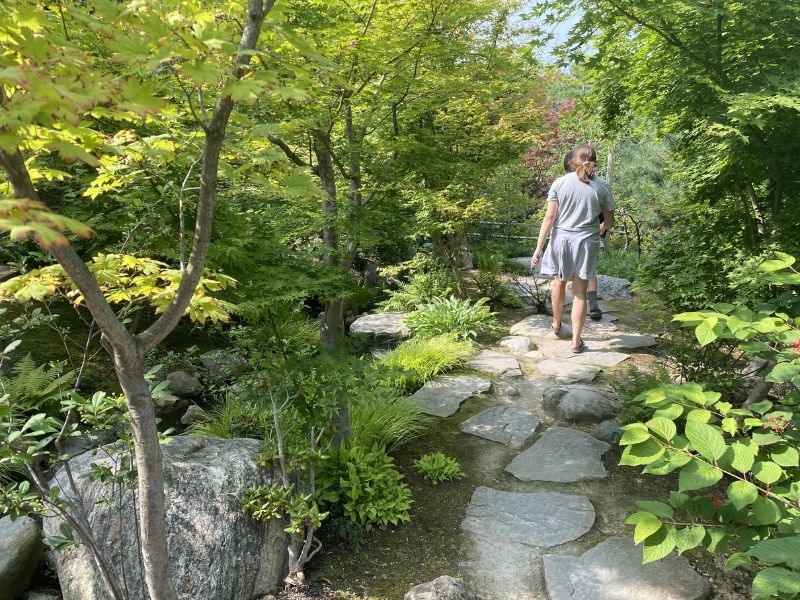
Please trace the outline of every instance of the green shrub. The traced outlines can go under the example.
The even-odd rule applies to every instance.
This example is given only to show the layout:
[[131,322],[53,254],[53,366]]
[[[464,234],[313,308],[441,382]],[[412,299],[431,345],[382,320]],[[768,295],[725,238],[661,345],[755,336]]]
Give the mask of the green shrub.
[[192,435],[217,437],[229,439],[234,438],[247,438],[262,439],[269,436],[273,429],[271,410],[268,402],[253,398],[230,394],[223,402],[207,411],[202,415],[201,419],[189,427],[188,433]]
[[655,365],[650,371],[639,370],[635,365],[628,365],[619,379],[615,380],[612,384],[623,403],[623,407],[618,416],[621,423],[625,424],[636,421],[647,420],[652,414],[652,409],[640,402],[640,394],[655,387],[671,382],[670,373],[661,365]]
[[397,387],[404,390],[414,390],[438,374],[463,365],[474,353],[473,342],[454,339],[452,335],[446,334],[428,338],[420,337],[405,341],[392,350],[380,356],[375,363],[375,367],[380,370],[385,382],[389,383],[391,387]]
[[488,299],[482,298],[473,303],[469,300],[462,300],[452,296],[448,299],[439,299],[423,306],[406,318],[406,323],[419,337],[431,337],[443,334],[451,334],[461,340],[473,339],[482,334],[492,334],[500,332],[500,327],[494,315],[486,305]]
[[422,406],[408,397],[397,394],[394,390],[379,386],[371,386],[360,393],[350,401],[349,408],[352,431],[349,441],[353,446],[368,447],[377,446],[390,451],[418,437],[428,429],[432,419],[422,412]]
[[10,368],[11,376],[0,371],[0,390],[1,394],[7,394],[15,410],[21,414],[31,414],[35,412],[43,412],[54,415],[60,413],[61,403],[70,393],[75,379],[75,371],[64,372],[64,365],[60,363],[52,363],[37,365],[29,353]]
[[615,277],[623,278],[633,282],[637,279],[640,262],[640,257],[638,253],[634,251],[615,250],[617,251],[610,251],[601,255],[598,265],[598,273]]
[[409,486],[403,482],[404,477],[397,469],[392,458],[381,448],[374,446],[369,449],[359,446],[347,444],[333,456],[326,469],[319,479],[320,496],[327,502],[337,505],[346,517],[369,530],[375,526],[397,525],[410,520],[410,508],[413,501]]
[[[674,319],[693,329],[700,347],[708,347],[720,339],[731,340],[745,356],[769,360],[765,381],[775,386],[773,399],[751,398],[740,408],[699,384],[665,385],[643,392],[636,400],[651,411],[651,419],[626,425],[620,444],[625,447],[619,464],[644,469],[645,474],[666,475],[678,470],[678,489],[670,493],[669,503],[649,500],[636,502],[640,510],[625,521],[634,527],[634,541],[643,544],[645,562],[656,561],[675,549],[680,553],[701,545],[714,554],[723,552],[731,545],[736,552],[725,562],[728,568],[754,564],[758,570],[752,585],[752,598],[800,598],[800,431],[797,426],[800,415],[800,320],[763,303],[755,309],[720,303],[714,309],[679,314]],[[777,253],[776,258],[763,262],[758,269],[769,274],[772,284],[800,285],[800,272],[792,268],[795,258]]]
[[418,253],[410,260],[397,266],[380,269],[382,274],[393,277],[404,277],[408,280],[399,283],[398,289],[388,291],[389,298],[377,304],[383,312],[402,311],[412,311],[422,305],[441,297],[446,297],[453,293],[458,287],[458,283],[453,273],[444,262],[431,255]]
[[436,484],[442,482],[462,479],[466,476],[456,459],[448,456],[439,451],[423,455],[420,459],[415,460],[414,464],[418,471],[423,474],[424,478]]
[[505,257],[484,253],[477,253],[478,272],[472,276],[479,295],[486,298],[490,306],[495,307],[505,306],[510,307],[517,307],[521,305],[520,299],[513,295],[508,286],[501,278],[504,265]]

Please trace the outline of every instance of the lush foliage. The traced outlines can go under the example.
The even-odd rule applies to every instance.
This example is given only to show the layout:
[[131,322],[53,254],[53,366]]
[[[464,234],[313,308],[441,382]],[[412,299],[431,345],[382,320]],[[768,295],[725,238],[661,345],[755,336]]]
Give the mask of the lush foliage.
[[352,399],[349,404],[351,432],[347,442],[353,445],[368,448],[374,446],[382,448],[388,452],[419,437],[427,430],[431,422],[430,418],[422,412],[422,406],[407,396],[398,394],[393,389],[378,385],[373,385],[365,388]]
[[396,386],[406,390],[414,390],[437,375],[462,365],[474,354],[474,347],[471,342],[456,339],[451,333],[432,337],[416,337],[403,342],[394,349],[382,354],[376,361],[376,366],[382,373],[382,378],[392,387]]
[[446,334],[453,335],[458,339],[465,340],[474,339],[483,334],[493,334],[499,331],[500,327],[494,315],[487,305],[487,298],[482,298],[474,302],[467,299],[460,299],[453,296],[446,299],[440,298],[422,306],[416,311],[408,316],[404,322],[420,337],[431,337]]
[[404,477],[397,470],[391,457],[380,447],[367,448],[348,444],[334,455],[324,474],[320,479],[320,494],[327,502],[339,505],[345,516],[365,527],[368,530],[376,526],[396,525],[409,521],[412,498],[410,488],[403,481]]
[[[720,392],[708,391],[698,384],[666,385],[641,393],[637,401],[652,411],[650,420],[626,425],[620,444],[626,446],[621,459],[622,465],[645,466],[644,472],[663,476],[679,469],[678,489],[670,494],[670,502],[638,501],[639,511],[626,520],[635,527],[634,540],[643,544],[645,561],[657,560],[676,548],[680,553],[702,544],[711,552],[721,552],[731,544],[739,551],[728,559],[729,568],[751,563],[755,559],[760,570],[753,583],[753,598],[794,597],[800,592],[800,568],[795,550],[800,542],[800,451],[797,408],[800,400],[800,320],[765,304],[753,310],[745,306],[716,305],[714,310],[678,314],[675,319],[693,328],[700,346],[708,346],[719,338],[735,340],[744,354],[769,360],[764,380],[779,387],[777,401],[753,398],[740,408],[722,399]],[[800,274],[793,270],[794,258],[780,253],[774,259],[764,262],[760,267],[775,283],[800,284]],[[790,293],[783,300],[797,308],[797,296]]]
[[424,478],[436,484],[444,482],[462,479],[466,476],[456,459],[448,456],[439,451],[423,455],[423,456],[413,462],[418,471],[423,474]]

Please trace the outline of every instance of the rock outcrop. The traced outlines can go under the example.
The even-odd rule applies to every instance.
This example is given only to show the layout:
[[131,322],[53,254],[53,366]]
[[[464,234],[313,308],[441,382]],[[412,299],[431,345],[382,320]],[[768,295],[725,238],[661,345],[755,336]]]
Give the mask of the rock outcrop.
[[[223,439],[180,436],[174,438],[162,448],[166,491],[166,515],[171,572],[180,600],[245,600],[274,590],[281,582],[286,570],[286,535],[281,522],[258,523],[241,510],[241,493],[248,486],[269,484],[270,472],[255,463],[254,458],[262,446],[259,441],[247,439]],[[84,477],[94,463],[116,470],[114,446],[105,446],[95,453],[88,452],[72,459],[70,464],[99,547],[104,551],[118,580],[123,582],[123,572],[130,598],[145,600],[149,597],[143,582],[138,552],[136,523],[132,491],[124,490],[114,506],[103,501],[111,492],[106,484]],[[55,554],[64,600],[105,600],[109,598],[95,569],[89,551],[81,544]],[[56,533],[61,522],[58,517],[47,517],[44,522],[45,534]],[[66,488],[65,475],[62,469],[57,473],[53,484]]]

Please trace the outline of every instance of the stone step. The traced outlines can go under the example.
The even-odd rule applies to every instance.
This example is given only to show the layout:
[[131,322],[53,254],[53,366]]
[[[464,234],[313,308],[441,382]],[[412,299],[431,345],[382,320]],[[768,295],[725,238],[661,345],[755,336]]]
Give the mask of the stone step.
[[469,361],[468,366],[476,370],[491,373],[497,375],[503,375],[511,377],[516,376],[521,376],[522,372],[519,364],[516,358],[507,354],[491,350],[484,350]]
[[692,568],[686,558],[673,553],[661,560],[642,565],[642,551],[630,538],[610,537],[580,556],[549,554],[544,555],[544,567],[547,591],[551,600],[704,600],[710,593],[710,583]]
[[510,405],[498,405],[490,408],[485,411],[474,416],[460,424],[461,431],[486,439],[504,444],[514,448],[521,448],[534,433],[540,421],[533,413],[521,407]]
[[459,376],[440,376],[426,383],[410,397],[421,404],[425,413],[435,416],[446,417],[455,413],[464,401],[480,393],[488,392],[491,388],[491,381],[474,376],[463,375]]
[[610,449],[610,445],[578,430],[561,427],[550,427],[535,444],[512,460],[505,470],[521,481],[543,481],[569,483],[588,480],[603,479],[608,476],[601,459],[602,455]]

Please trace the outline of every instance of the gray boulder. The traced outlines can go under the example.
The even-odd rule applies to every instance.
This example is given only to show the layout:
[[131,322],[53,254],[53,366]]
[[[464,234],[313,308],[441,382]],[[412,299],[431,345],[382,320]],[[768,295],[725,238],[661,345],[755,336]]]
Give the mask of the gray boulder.
[[612,390],[582,385],[571,385],[567,386],[559,386],[551,388],[544,393],[544,404],[545,408],[558,414],[560,418],[573,422],[599,422],[614,416],[619,410],[621,405],[618,395]]
[[615,419],[608,419],[598,424],[591,434],[596,438],[614,445],[618,444],[623,432],[620,423]]
[[404,600],[476,600],[476,596],[472,590],[463,582],[448,576],[442,576],[432,581],[415,586],[405,594]]
[[[254,458],[262,446],[258,440],[205,438],[178,436],[162,447],[165,481],[167,525],[171,575],[180,600],[244,600],[273,591],[281,582],[286,570],[286,535],[281,522],[258,523],[241,510],[241,494],[246,487],[270,484],[270,471],[256,465]],[[145,600],[149,597],[143,582],[138,553],[136,523],[131,492],[126,490],[116,508],[103,501],[111,492],[105,483],[88,480],[85,476],[93,462],[116,470],[114,446],[105,446],[102,452],[84,454],[72,459],[70,463],[99,547],[109,558],[114,575],[120,582],[124,571],[130,597]],[[56,564],[64,600],[109,600],[86,546],[78,545],[56,554]],[[62,520],[52,515],[44,520],[45,533],[49,535],[57,531]],[[66,488],[64,469],[55,475],[53,485]]]
[[406,313],[394,312],[361,315],[350,325],[350,333],[372,336],[379,340],[404,339],[411,336],[411,331],[405,324]]
[[525,354],[533,349],[533,345],[530,339],[526,336],[505,336],[499,341],[499,345],[508,349],[515,353],[521,354]]
[[32,591],[28,591],[22,598],[22,600],[60,600],[61,596],[55,593]]
[[205,412],[200,406],[193,404],[186,409],[184,414],[181,418],[181,423],[188,426],[200,420],[204,416]]
[[243,357],[237,355],[230,351],[222,350],[212,350],[199,356],[199,361],[209,377],[216,380],[225,380],[240,374],[246,370],[247,362]]
[[157,395],[153,400],[157,413],[164,414],[172,413],[183,410],[190,404],[190,400],[171,394]]
[[30,518],[23,516],[13,521],[8,517],[0,518],[0,600],[15,600],[28,588],[31,578],[39,563],[42,554],[41,531],[37,522]]
[[626,299],[631,297],[629,287],[631,282],[627,279],[598,274],[597,276],[598,292],[598,297],[605,299]]
[[198,378],[182,370],[172,372],[168,373],[166,377],[169,382],[168,388],[171,393],[178,396],[187,397],[193,397],[200,393],[202,385]]

